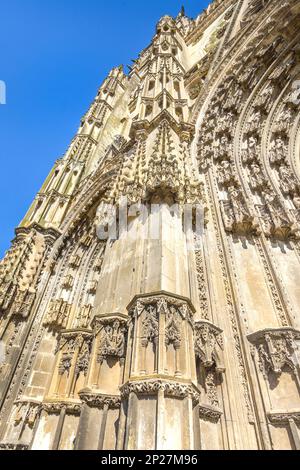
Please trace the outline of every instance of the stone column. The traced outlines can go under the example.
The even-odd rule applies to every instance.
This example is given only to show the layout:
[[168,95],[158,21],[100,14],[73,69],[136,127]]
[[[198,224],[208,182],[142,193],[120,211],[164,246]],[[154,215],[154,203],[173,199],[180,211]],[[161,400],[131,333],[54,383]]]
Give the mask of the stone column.
[[[181,450],[195,448],[194,411],[198,404],[200,396],[196,381],[195,359],[186,356],[186,350],[193,351],[193,325],[194,307],[188,299],[161,291],[153,294],[136,296],[129,306],[129,331],[134,332],[135,337],[130,341],[126,359],[124,384],[121,388],[122,408],[120,423],[118,448],[120,449],[123,441],[125,450],[141,450],[145,449],[160,450],[176,449]],[[137,358],[138,363],[134,366],[131,361],[131,357]],[[123,437],[124,431],[125,427],[125,441]]]

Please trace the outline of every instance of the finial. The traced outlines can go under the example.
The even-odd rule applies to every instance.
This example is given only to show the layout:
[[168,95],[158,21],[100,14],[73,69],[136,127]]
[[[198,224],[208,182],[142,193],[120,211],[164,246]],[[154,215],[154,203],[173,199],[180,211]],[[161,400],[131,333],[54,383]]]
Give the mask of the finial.
[[185,16],[185,8],[183,5],[181,8],[181,16]]

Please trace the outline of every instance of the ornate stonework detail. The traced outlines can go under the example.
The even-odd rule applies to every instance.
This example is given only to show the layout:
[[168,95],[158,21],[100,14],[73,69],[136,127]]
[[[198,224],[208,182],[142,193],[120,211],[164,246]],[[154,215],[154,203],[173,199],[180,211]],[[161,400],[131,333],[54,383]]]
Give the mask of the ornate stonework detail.
[[[145,308],[146,312],[145,316],[142,322],[142,342],[143,346],[147,346],[149,342],[156,342],[159,334],[158,315],[158,310],[155,305],[150,305]],[[143,306],[137,306],[137,309],[143,309]]]
[[92,392],[88,390],[83,390],[85,391],[80,392],[80,399],[90,407],[94,408],[98,408],[102,409],[106,406],[110,409],[116,409],[120,408],[121,404],[121,397],[119,396],[114,396],[99,394],[92,393]]
[[48,311],[46,315],[44,323],[45,325],[54,326],[60,327],[64,329],[67,327],[69,315],[71,310],[72,306],[62,299],[58,300],[52,300],[49,305]]
[[224,348],[222,332],[223,331],[210,323],[205,321],[195,322],[195,349],[196,357],[199,357],[204,367],[208,369],[215,367],[217,372],[222,373],[224,372],[224,366],[221,357],[221,353]]
[[132,393],[139,395],[156,395],[159,391],[163,391],[165,396],[170,396],[183,399],[190,396],[195,404],[199,402],[200,395],[196,388],[190,385],[168,382],[161,380],[154,381],[134,382],[126,384],[121,388],[121,393],[122,397],[128,397]]
[[[205,319],[205,320],[209,320],[209,305],[208,301],[209,297],[207,286],[207,278],[205,275],[205,271],[204,258],[202,250],[196,250],[195,253],[196,262],[197,276],[198,289],[199,295],[199,299],[201,310],[201,317]],[[197,244],[197,239],[196,242]]]
[[277,375],[280,375],[285,367],[288,367],[295,375],[299,379],[299,364],[296,358],[295,353],[297,349],[297,345],[296,341],[300,341],[300,332],[289,328],[283,329],[274,329],[262,331],[249,336],[248,339],[256,346],[258,354],[258,362],[260,370],[267,379],[269,372],[273,372]]
[[41,409],[41,405],[40,403],[23,401],[16,403],[17,409],[15,416],[15,425],[22,423],[23,425],[27,424],[32,429],[35,424],[36,420],[38,417]]
[[296,410],[298,411],[286,412],[273,412],[268,414],[268,417],[271,423],[278,424],[282,424],[287,423],[291,420],[298,423],[300,422],[300,410]]
[[17,290],[15,294],[13,302],[10,308],[10,314],[13,315],[20,315],[21,317],[26,319],[30,314],[36,295],[36,293],[29,290],[21,291],[22,290]]
[[76,352],[75,375],[77,376],[82,373],[86,375],[88,370],[90,354],[91,350],[91,342],[92,338],[91,334],[79,330],[78,332],[75,331],[63,333],[60,340],[58,347],[61,352],[60,360],[58,366],[58,372],[61,376],[65,374],[69,375],[71,370],[74,357]]
[[65,410],[68,414],[75,415],[79,415],[81,411],[81,404],[79,403],[65,402],[44,402],[42,405],[42,410],[49,414],[60,414],[62,410]]
[[257,233],[258,226],[258,222],[247,207],[245,200],[240,189],[230,186],[228,189],[228,200],[221,202],[222,213],[225,226],[225,229],[230,232],[244,234],[253,234]]
[[222,411],[216,408],[205,405],[200,405],[199,410],[199,415],[200,419],[210,421],[214,423],[220,422],[219,421],[223,413],[222,412]]
[[219,407],[220,405],[218,395],[216,380],[216,375],[214,371],[208,371],[205,383],[206,393],[207,393],[207,397],[211,406],[215,407]]
[[14,443],[0,443],[0,450],[9,451],[28,451],[29,449],[29,445],[20,444]]
[[92,312],[93,308],[92,305],[85,305],[81,307],[80,307],[77,314],[76,321],[76,325],[74,325],[78,328],[88,328],[89,325],[91,320]]
[[234,345],[237,356],[240,380],[243,391],[243,395],[247,410],[249,422],[253,422],[253,410],[245,366],[245,359],[242,351],[241,338],[239,333],[238,322],[236,317],[236,313],[234,305],[232,289],[231,288],[227,268],[225,255],[223,249],[218,225],[216,220],[215,213],[214,218],[215,229],[217,234],[217,244],[218,254],[221,265],[221,269],[226,295],[226,300],[228,311],[230,324],[232,329],[234,341]]
[[167,345],[172,344],[173,344],[175,349],[181,348],[180,347],[182,338],[181,337],[181,323],[177,313],[176,309],[171,306],[170,311],[168,311],[166,320],[165,339]]
[[109,319],[101,319],[97,316],[94,325],[98,331],[100,327],[99,335],[100,335],[98,350],[97,355],[99,362],[102,362],[105,358],[110,357],[125,358],[126,342],[126,333],[127,329],[126,322],[124,319],[113,318]]
[[178,296],[173,295],[166,292],[162,292],[149,296],[145,295],[133,300],[129,306],[129,314],[134,315],[140,316],[144,310],[148,311],[147,306],[155,305],[158,314],[170,314],[169,318],[170,320],[170,326],[172,326],[173,315],[176,311],[181,317],[192,321],[194,314],[194,309],[190,302],[185,298]]
[[[164,449],[176,445],[178,450],[203,448],[256,449],[299,448],[299,354],[300,181],[299,44],[300,0],[215,0],[197,18],[188,18],[183,7],[177,17],[164,16],[157,24],[153,40],[132,63],[127,75],[122,66],[112,69],[100,87],[66,153],[58,159],[19,227],[11,246],[0,265],[0,449],[56,448],[137,450],[141,448]],[[185,226],[185,209],[192,210],[192,229]],[[201,233],[194,233],[200,212]]]

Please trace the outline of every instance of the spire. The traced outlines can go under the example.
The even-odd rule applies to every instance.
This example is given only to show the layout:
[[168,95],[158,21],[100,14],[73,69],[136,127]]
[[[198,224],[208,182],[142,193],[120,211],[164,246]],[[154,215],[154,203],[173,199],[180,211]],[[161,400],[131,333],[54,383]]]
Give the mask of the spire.
[[185,16],[185,8],[183,5],[181,8],[181,13],[180,11],[181,16]]

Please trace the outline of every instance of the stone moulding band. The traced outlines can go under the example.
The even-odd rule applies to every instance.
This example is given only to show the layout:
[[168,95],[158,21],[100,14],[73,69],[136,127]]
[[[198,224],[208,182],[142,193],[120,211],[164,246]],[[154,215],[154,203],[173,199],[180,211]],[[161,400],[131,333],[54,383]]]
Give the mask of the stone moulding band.
[[188,310],[189,316],[192,317],[195,312],[195,309],[189,298],[184,297],[164,291],[159,291],[161,292],[156,292],[148,294],[143,294],[135,296],[131,303],[128,305],[127,309],[130,314],[132,314],[136,307],[138,303],[141,308],[146,305],[157,302],[165,300],[178,307],[186,306]]
[[42,404],[42,410],[48,413],[49,414],[58,414],[63,410],[67,410],[65,411],[69,414],[80,415],[81,411],[81,406],[83,406],[79,403],[63,402],[46,402]]
[[191,396],[194,405],[199,404],[200,397],[200,393],[195,386],[190,384],[186,384],[174,383],[158,379],[158,380],[130,382],[121,387],[121,395],[124,400],[132,393],[139,395],[149,395],[147,396],[156,395],[159,391],[163,391],[165,396],[183,399]]
[[200,419],[210,421],[216,423],[219,421],[223,413],[222,411],[216,408],[214,408],[208,405],[204,405],[200,404],[199,409],[199,415]]
[[102,409],[106,406],[110,409],[116,409],[120,408],[121,404],[121,397],[116,395],[109,395],[93,393],[88,391],[83,391],[80,393],[80,397],[83,403],[87,404],[89,407],[94,408],[98,408]]
[[286,423],[292,420],[299,423],[300,421],[300,410],[295,410],[297,411],[292,411],[272,412],[268,413],[268,416],[269,420],[272,424],[281,423]]

